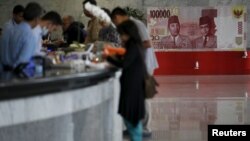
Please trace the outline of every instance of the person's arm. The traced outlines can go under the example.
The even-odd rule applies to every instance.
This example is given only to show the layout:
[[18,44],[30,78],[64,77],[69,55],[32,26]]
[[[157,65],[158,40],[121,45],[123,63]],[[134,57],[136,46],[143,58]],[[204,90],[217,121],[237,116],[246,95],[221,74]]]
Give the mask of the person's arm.
[[147,41],[143,41],[143,47],[148,48],[152,47],[152,44],[150,40],[145,40]]
[[152,47],[151,39],[147,28],[142,22],[139,22],[139,28],[138,26],[139,33],[143,43],[143,47],[148,48]]
[[107,59],[108,62],[116,66],[117,67],[122,68],[123,64],[123,62],[121,58],[121,56],[108,56]]
[[116,66],[124,69],[128,68],[135,60],[137,55],[138,55],[139,51],[137,48],[138,47],[130,47],[130,49],[128,49],[126,55],[125,53],[124,59],[121,59],[121,56],[119,56],[107,57],[107,61]]

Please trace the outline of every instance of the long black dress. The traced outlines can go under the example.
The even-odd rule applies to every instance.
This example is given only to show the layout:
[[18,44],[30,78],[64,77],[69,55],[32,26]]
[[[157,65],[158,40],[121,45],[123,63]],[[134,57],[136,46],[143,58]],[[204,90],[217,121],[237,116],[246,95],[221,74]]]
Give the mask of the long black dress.
[[140,50],[140,46],[136,45],[132,42],[128,42],[126,46],[126,52],[123,59],[120,61],[114,59],[110,57],[107,58],[108,61],[113,64],[117,66],[122,68],[122,74],[120,78],[121,89],[120,98],[119,109],[118,113],[126,120],[133,124],[135,127],[138,123],[138,122],[144,118],[145,109],[145,105],[144,103],[145,99],[144,78],[146,70],[142,55],[143,51]]

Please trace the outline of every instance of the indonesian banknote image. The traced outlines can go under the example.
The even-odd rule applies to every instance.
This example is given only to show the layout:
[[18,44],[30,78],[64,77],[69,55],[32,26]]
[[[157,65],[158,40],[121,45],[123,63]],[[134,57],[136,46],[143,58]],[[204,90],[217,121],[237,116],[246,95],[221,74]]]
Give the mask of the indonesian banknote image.
[[147,10],[147,24],[153,44],[155,51],[162,52],[172,50],[238,50],[245,50],[247,43],[247,24],[246,20],[247,14],[247,10],[245,6],[238,5],[240,6],[231,6],[209,7],[149,7]]

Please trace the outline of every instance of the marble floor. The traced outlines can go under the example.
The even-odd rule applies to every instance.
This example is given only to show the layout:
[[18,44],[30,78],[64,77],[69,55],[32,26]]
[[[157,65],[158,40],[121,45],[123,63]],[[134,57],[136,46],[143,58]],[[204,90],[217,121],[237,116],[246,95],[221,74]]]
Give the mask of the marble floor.
[[217,75],[215,76],[155,76],[160,84],[159,93],[155,98],[151,100],[151,111],[152,119],[150,125],[153,132],[152,139],[146,141],[207,141],[207,124],[250,124],[250,101],[249,97],[250,91],[250,75],[232,75],[223,76]]

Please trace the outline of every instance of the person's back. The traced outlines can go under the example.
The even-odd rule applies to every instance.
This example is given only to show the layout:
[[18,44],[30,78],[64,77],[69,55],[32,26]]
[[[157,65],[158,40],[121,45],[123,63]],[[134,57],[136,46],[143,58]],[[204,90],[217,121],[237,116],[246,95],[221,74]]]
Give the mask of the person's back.
[[84,27],[81,23],[77,22],[73,22],[65,33],[65,35],[66,33],[68,37],[67,42],[69,44],[73,43],[75,41],[80,43],[84,43],[86,35],[86,33],[83,28],[80,27]]
[[118,26],[117,29],[126,50],[126,52],[120,61],[112,57],[108,57],[107,60],[111,63],[117,66],[122,68],[122,74],[120,80],[121,88],[119,108],[118,113],[122,116],[126,126],[130,134],[131,141],[142,141],[142,121],[144,117],[145,113],[145,106],[144,104],[145,100],[145,96],[144,77],[147,71],[144,62],[143,56],[144,56],[141,38],[139,36],[137,27],[133,21],[127,20]]
[[22,23],[14,28],[15,32],[11,37],[9,45],[9,48],[7,48],[6,53],[7,55],[8,53],[8,58],[7,56],[5,61],[4,59],[4,64],[10,65],[13,64],[15,66],[21,63],[28,62],[31,56],[34,55],[35,49],[36,49],[36,45],[35,38],[33,34],[32,29],[28,23],[26,22],[22,22]]
[[36,46],[36,41],[34,36],[32,30],[37,24],[38,19],[39,19],[42,12],[42,9],[39,4],[35,3],[29,3],[25,9],[24,12],[24,19],[26,20],[13,28],[14,32],[10,33],[9,33],[11,38],[9,40],[9,44],[6,46],[3,45],[2,38],[0,48],[1,48],[0,57],[0,61],[4,68],[11,69],[9,70],[13,69],[22,63],[28,63],[31,58],[34,55]]
[[14,21],[10,20],[6,23],[5,24],[3,28],[1,40],[1,45],[0,46],[8,46],[9,42],[9,40],[14,31],[14,26],[15,28],[16,24],[12,22]]
[[[149,75],[153,75],[156,68],[158,68],[158,64],[157,59],[155,55],[154,50],[152,46],[151,39],[148,31],[147,28],[143,22],[134,18],[130,17],[129,16],[125,10],[119,7],[117,7],[112,11],[111,16],[112,20],[114,24],[118,26],[124,22],[130,19],[131,20],[135,23],[138,29],[139,35],[141,39],[143,44],[143,48],[145,49],[145,55],[144,59],[147,69],[147,71]],[[145,117],[143,123],[143,137],[151,137],[152,133],[151,134],[151,129],[149,128],[151,117],[150,113],[151,105],[149,100],[148,99],[145,103],[146,107],[146,112]],[[124,135],[126,136],[127,131],[124,131]]]
[[[153,75],[155,69],[159,67],[157,59],[155,54],[154,51],[153,47],[152,46],[147,48],[146,49],[145,61],[148,72],[151,75]],[[144,23],[141,21],[132,17],[130,19],[136,24],[139,31],[139,33],[142,39],[142,41],[146,41],[150,40],[149,32],[148,31]]]
[[90,3],[92,5],[96,6],[97,4],[98,3],[94,0],[84,0],[83,5],[83,11],[85,15],[86,16],[90,18],[90,19],[87,26],[87,36],[85,40],[85,44],[92,43],[98,40],[99,34],[100,28],[101,30],[101,24],[100,26],[98,18],[94,16],[94,13],[92,13],[86,9],[85,4]]
[[20,24],[23,20],[23,16],[24,8],[22,5],[16,5],[13,9],[12,14],[12,18],[6,23],[5,24],[3,28],[5,32],[13,29],[16,25]]
[[102,9],[107,15],[107,17],[107,18],[102,18],[104,19],[100,19],[100,22],[99,22],[102,27],[99,32],[98,38],[100,38],[97,40],[102,41],[112,43],[113,45],[118,47],[121,46],[121,42],[119,36],[119,35],[114,25],[110,22],[107,22],[110,20],[106,19],[109,18],[110,18],[111,21],[111,13],[110,10],[106,8],[102,8]]
[[86,32],[84,32],[84,25],[82,23],[74,21],[74,18],[72,16],[68,15],[69,16],[64,16],[63,21],[63,34],[64,38],[66,41],[68,45],[69,45],[76,41],[76,42],[80,43],[84,43],[86,35]]
[[0,41],[0,54],[5,54],[4,49],[9,46],[10,40],[11,39],[13,34],[14,34],[14,28],[23,21],[23,17],[24,7],[20,5],[16,5],[13,9],[12,14],[12,18],[6,23],[4,25],[1,38]]
[[10,24],[10,22],[6,23],[3,29],[2,34],[0,40],[0,61],[3,59],[1,59],[5,53],[4,52],[4,51],[9,45],[12,34],[13,36],[14,30],[14,26]]

